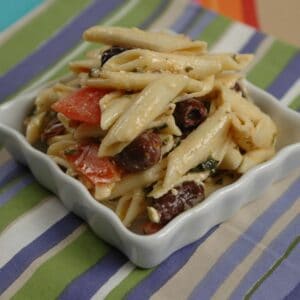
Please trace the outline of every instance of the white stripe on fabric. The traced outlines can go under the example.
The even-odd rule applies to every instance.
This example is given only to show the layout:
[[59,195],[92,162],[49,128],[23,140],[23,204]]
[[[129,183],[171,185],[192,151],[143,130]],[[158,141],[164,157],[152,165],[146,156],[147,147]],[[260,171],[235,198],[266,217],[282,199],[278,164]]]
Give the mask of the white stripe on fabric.
[[38,258],[33,262],[31,264],[5,292],[1,295],[2,299],[11,299],[26,283],[37,270],[40,266],[57,254],[74,241],[86,230],[87,226],[83,224],[75,230],[75,231],[62,241],[43,255]]
[[45,232],[49,228],[58,221],[65,216],[68,212],[58,200],[53,196],[51,196],[43,201],[41,205],[39,205],[30,211],[8,227],[4,232],[0,234],[0,247],[1,251],[0,260],[0,269],[21,250]]
[[255,31],[254,29],[244,24],[240,23],[234,23],[229,26],[229,27],[218,41],[212,46],[211,51],[213,53],[236,52],[240,50],[248,41]]
[[289,89],[282,98],[281,103],[287,106],[299,95],[300,95],[300,79],[298,79]]
[[163,13],[163,15],[157,20],[150,26],[151,30],[157,30],[157,31],[166,29],[167,28],[172,24],[174,20],[178,20],[183,11],[190,1],[188,0],[179,0],[181,1],[176,0],[172,0],[172,2]]
[[[46,81],[54,75],[62,68],[67,65],[70,61],[86,50],[89,47],[90,43],[86,42],[82,42],[81,44],[76,47],[73,51],[61,60],[52,68],[43,75],[40,79],[36,81],[26,89],[22,92],[25,92],[37,86]],[[130,0],[126,5],[115,14],[112,18],[102,24],[108,26],[113,25],[128,13],[131,9],[138,4],[140,0]]]
[[28,14],[24,16],[15,23],[2,32],[0,34],[0,46],[3,44],[13,35],[20,29],[26,25],[28,23],[34,18],[49,7],[55,0],[48,0],[43,2],[37,7],[29,13]]
[[[300,175],[300,169],[298,169],[287,178],[282,181],[277,183],[258,199],[243,208],[229,220],[225,222],[203,243],[199,247],[184,267],[179,271],[160,289],[151,297],[151,300],[170,299],[188,299],[188,297],[194,288],[200,281],[204,279],[207,273],[230,247],[233,243],[239,239],[243,234],[255,221],[262,214],[279,198]],[[195,270],[197,270],[197,276],[195,276]]]
[[135,266],[130,262],[128,262],[122,266],[94,295],[91,299],[94,300],[98,300],[103,299],[118,285],[135,269]]
[[280,216],[277,220],[271,227],[260,242],[256,244],[256,245],[243,261],[240,262],[237,266],[226,279],[218,289],[212,298],[216,300],[220,299],[229,299],[232,293],[239,284],[244,277],[264,252],[275,238],[287,227],[290,222],[300,214],[300,197],[290,208],[290,209]]

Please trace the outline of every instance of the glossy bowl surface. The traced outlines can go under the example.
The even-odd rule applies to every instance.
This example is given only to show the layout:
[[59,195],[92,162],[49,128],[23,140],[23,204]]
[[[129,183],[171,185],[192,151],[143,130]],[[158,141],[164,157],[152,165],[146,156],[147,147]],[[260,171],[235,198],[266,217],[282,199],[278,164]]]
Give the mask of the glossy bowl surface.
[[178,216],[157,233],[149,236],[138,235],[125,228],[117,216],[109,209],[95,200],[81,183],[62,172],[58,166],[46,155],[28,144],[23,134],[23,122],[33,105],[33,100],[39,89],[32,90],[0,106],[0,143],[6,147],[16,160],[27,165],[40,183],[58,196],[65,206],[86,221],[97,235],[120,250],[136,265],[146,268],[152,267],[160,263],[176,250],[200,238],[211,228],[229,218],[243,206],[249,202],[254,200],[274,182],[283,178],[288,175],[290,171],[300,166],[300,115],[283,106],[272,96],[251,84],[246,82],[247,89],[257,105],[272,117],[279,129],[277,148],[277,154],[269,161],[253,168],[234,183],[218,190],[205,199],[202,203]]

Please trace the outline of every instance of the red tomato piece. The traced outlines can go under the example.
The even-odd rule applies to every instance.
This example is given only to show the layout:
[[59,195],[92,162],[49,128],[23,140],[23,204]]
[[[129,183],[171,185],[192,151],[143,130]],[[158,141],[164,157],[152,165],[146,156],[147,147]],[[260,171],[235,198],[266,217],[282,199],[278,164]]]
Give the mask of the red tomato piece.
[[52,105],[52,109],[57,112],[61,113],[70,119],[90,124],[100,124],[101,114],[99,105],[99,101],[108,91],[90,87],[85,87],[60,100],[56,102]]
[[95,144],[87,144],[85,145],[79,145],[75,150],[69,150],[65,152],[66,159],[72,164],[75,169],[91,181],[93,184],[108,183],[119,181],[121,174],[115,163],[108,157],[99,157],[97,156],[99,145]]

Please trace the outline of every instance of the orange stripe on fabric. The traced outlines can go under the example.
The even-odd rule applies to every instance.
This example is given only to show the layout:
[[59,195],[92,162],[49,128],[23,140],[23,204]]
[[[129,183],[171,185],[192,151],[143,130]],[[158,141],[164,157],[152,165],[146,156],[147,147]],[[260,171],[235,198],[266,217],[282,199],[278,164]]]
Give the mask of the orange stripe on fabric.
[[257,28],[259,28],[259,24],[256,11],[256,1],[254,0],[242,0],[243,6],[243,10],[244,18],[245,22]]
[[219,5],[219,9],[220,13],[224,15],[232,18],[239,21],[244,21],[244,16],[243,9],[242,0],[229,0],[231,1],[225,0],[220,0],[218,1]]
[[219,9],[218,0],[200,0],[200,3],[205,7],[215,11],[219,11]]

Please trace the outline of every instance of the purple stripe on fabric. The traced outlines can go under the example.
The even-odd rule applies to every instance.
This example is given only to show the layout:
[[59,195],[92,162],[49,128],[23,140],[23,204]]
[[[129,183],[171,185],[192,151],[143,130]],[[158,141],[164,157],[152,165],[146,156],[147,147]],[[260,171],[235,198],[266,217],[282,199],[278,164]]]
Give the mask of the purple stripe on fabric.
[[205,11],[205,12],[198,21],[193,27],[192,29],[187,32],[188,35],[193,39],[194,39],[198,38],[202,31],[208,26],[216,19],[217,15],[214,13],[210,11]]
[[255,53],[260,44],[264,39],[267,36],[261,32],[257,31],[258,32],[255,32],[244,46],[240,51],[240,53]]
[[5,74],[0,80],[0,102],[16,91],[30,80],[48,67],[52,65],[63,55],[80,41],[82,32],[87,28],[97,23],[119,5],[122,3],[122,0],[116,0],[104,1],[96,0],[85,9],[80,15],[76,17],[53,37],[46,42],[42,44],[38,50],[30,55],[20,63]]
[[289,62],[288,64],[272,83],[268,88],[268,91],[276,97],[280,99],[297,80],[300,79],[300,51],[298,51],[295,55]]
[[71,282],[69,286],[65,289],[59,297],[59,299],[63,300],[74,299],[81,300],[90,299],[109,279],[115,273],[125,264],[128,260],[124,255],[117,250],[113,249],[104,257],[100,261],[79,277]]
[[[230,298],[238,300],[243,298],[249,289],[255,284],[258,279],[262,277],[283,254],[294,239],[300,232],[300,216],[299,218],[294,219],[268,247],[261,257],[257,260],[250,270],[243,279],[233,293]],[[289,276],[297,276],[291,269],[290,274],[288,274],[286,278],[285,272],[280,273],[281,276],[275,280],[273,280],[274,290],[281,289],[285,291],[285,295],[292,289],[287,287],[294,282],[292,278],[288,279]],[[282,265],[289,270],[290,270],[288,265],[293,261],[288,258],[288,263],[282,261]],[[295,283],[291,286],[294,287]],[[270,299],[274,299],[272,296]],[[292,251],[296,251],[295,249]],[[275,272],[277,273],[277,269]],[[298,279],[296,283],[298,283]],[[300,279],[300,272],[299,277]]]
[[151,25],[158,17],[158,16],[166,10],[167,10],[169,5],[171,1],[172,0],[161,0],[161,2],[154,11],[152,15],[141,24],[140,23],[139,28],[144,29],[145,29]]
[[230,247],[226,251],[206,275],[204,279],[197,284],[189,298],[191,300],[195,300],[201,298],[206,299],[210,299],[217,289],[242,260],[247,256],[256,244],[260,242],[260,241],[272,225],[299,197],[300,183],[300,176],[288,189],[284,194],[280,196],[276,202],[272,204],[270,208],[261,215],[255,221],[235,243]]
[[165,261],[161,264],[147,277],[130,292],[126,298],[128,300],[145,299],[149,299],[153,293],[154,293],[162,286],[175,274],[184,266],[193,254],[204,241],[219,227],[215,226],[206,233],[202,238],[195,242],[177,251],[173,254]]
[[286,300],[299,300],[300,298],[300,283],[298,283],[298,285],[283,299]]
[[21,172],[26,170],[26,168],[22,165],[17,163],[13,160],[9,160],[0,166],[0,186],[4,185],[5,184],[9,181],[16,177],[18,174],[19,176]]
[[13,197],[22,189],[34,181],[34,180],[33,176],[30,175],[25,177],[20,180],[15,184],[8,188],[1,194],[0,195],[0,207],[10,200]]
[[18,278],[33,261],[48,251],[64,239],[69,235],[77,228],[82,224],[82,221],[76,216],[72,214],[68,214],[63,218],[51,227],[40,236],[19,252],[8,262],[0,270],[0,295]]
[[188,4],[183,13],[178,20],[175,21],[170,27],[170,29],[176,32],[180,33],[185,32],[187,28],[188,28],[192,25],[194,21],[202,10],[200,6],[195,3],[191,3],[189,4]]
[[[288,262],[284,261],[263,283],[254,294],[255,298],[262,299],[283,299],[288,293],[292,291],[299,282],[300,276],[300,244],[293,250],[288,257]],[[291,272],[292,268],[294,269],[294,272]]]

